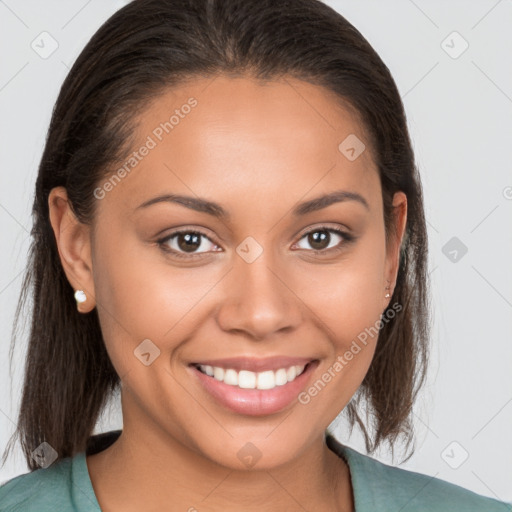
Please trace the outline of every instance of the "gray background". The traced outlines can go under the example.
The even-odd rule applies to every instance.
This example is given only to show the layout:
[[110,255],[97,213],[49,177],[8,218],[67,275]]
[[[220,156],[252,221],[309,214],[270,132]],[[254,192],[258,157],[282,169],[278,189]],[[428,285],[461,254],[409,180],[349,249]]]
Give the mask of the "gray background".
[[[434,324],[432,340],[433,348],[428,382],[415,407],[417,442],[416,454],[402,467],[450,481],[479,493],[512,502],[512,378],[512,270],[512,74],[510,69],[512,50],[512,1],[343,0],[326,2],[340,12],[364,34],[390,68],[403,98],[424,187],[429,234]],[[2,238],[0,289],[0,389],[0,450],[14,430],[20,396],[26,334],[16,352],[12,380],[9,375],[8,354],[12,323],[29,245],[30,215],[35,178],[54,101],[71,64],[97,28],[126,1],[0,0],[0,104],[2,115],[0,126],[0,226]],[[109,414],[105,414],[97,426],[97,432],[123,426],[117,400],[113,401]],[[0,482],[27,471],[18,450],[0,472]],[[337,438],[364,453],[362,438],[356,433],[349,439],[343,419],[336,423]],[[30,46],[39,41],[44,37],[46,52],[55,44],[59,47],[45,59]],[[373,456],[387,463],[397,463],[384,448]]]

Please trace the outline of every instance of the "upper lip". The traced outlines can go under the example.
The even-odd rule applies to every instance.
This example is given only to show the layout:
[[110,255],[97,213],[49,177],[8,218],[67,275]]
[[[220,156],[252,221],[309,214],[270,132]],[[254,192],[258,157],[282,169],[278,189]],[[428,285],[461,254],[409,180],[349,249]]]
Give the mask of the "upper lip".
[[191,364],[195,366],[200,365],[205,365],[219,367],[226,369],[233,369],[237,371],[243,370],[252,371],[256,373],[269,370],[275,371],[281,368],[288,368],[292,366],[303,366],[315,360],[312,358],[294,357],[282,356],[277,356],[265,358],[257,358],[246,356],[248,357],[237,357],[218,359],[202,360]]

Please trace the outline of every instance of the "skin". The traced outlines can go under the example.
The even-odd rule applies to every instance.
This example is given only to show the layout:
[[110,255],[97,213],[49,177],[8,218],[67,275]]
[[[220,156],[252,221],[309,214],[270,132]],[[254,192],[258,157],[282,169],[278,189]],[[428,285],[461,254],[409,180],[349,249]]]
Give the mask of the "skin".
[[[213,400],[189,371],[189,362],[233,356],[267,357],[276,355],[301,356],[320,360],[307,386],[321,377],[364,329],[375,325],[391,299],[385,297],[388,280],[392,294],[397,274],[400,245],[406,224],[407,198],[401,191],[392,198],[397,221],[392,241],[386,246],[380,182],[365,131],[354,112],[342,106],[329,90],[290,78],[263,84],[252,79],[219,76],[214,79],[197,79],[160,95],[139,117],[137,150],[157,126],[192,96],[199,102],[99,203],[93,227],[79,223],[69,208],[65,188],[52,189],[49,199],[50,214],[63,266],[72,288],[85,290],[88,300],[78,307],[83,314],[97,307],[106,347],[122,383],[123,432],[118,441],[101,453],[87,457],[88,470],[102,510],[196,510],[201,511],[262,510],[355,510],[349,470],[345,462],[326,447],[323,433],[359,388],[374,355],[376,336],[306,405],[295,401],[279,413],[257,417],[234,413]],[[232,216],[226,221],[172,203],[160,203],[136,211],[138,205],[165,192],[197,196],[220,203]],[[207,235],[194,251],[202,255],[189,261],[166,254],[156,241],[182,227],[199,229]],[[297,203],[340,189],[356,192],[365,197],[370,209],[355,201],[340,202],[296,218],[290,212]],[[358,238],[350,244],[333,232],[323,246],[312,246],[306,234],[327,228],[344,229]],[[352,162],[337,147],[351,133],[366,143],[366,150]],[[133,353],[143,339],[151,339],[161,354],[147,367]],[[264,250],[256,260],[249,264],[235,250],[250,235]],[[250,441],[262,456],[253,468],[246,467],[236,453]],[[166,245],[180,252],[179,236]]]

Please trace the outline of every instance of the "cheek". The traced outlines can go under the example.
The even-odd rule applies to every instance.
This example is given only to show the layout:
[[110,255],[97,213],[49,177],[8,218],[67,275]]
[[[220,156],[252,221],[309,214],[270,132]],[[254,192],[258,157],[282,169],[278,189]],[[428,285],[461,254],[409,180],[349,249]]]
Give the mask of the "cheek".
[[96,246],[101,249],[95,257],[94,273],[97,307],[104,338],[114,365],[120,374],[125,373],[130,366],[140,364],[134,357],[134,350],[147,338],[164,354],[172,350],[193,331],[198,319],[199,306],[222,276],[223,272],[218,273],[213,267],[178,267],[167,262],[164,255],[156,248],[125,240],[120,235],[104,236]]
[[385,253],[383,244],[373,242],[368,236],[368,242],[362,243],[350,250],[335,264],[316,265],[300,271],[300,296],[322,321],[327,328],[335,343],[337,352],[345,351],[347,345],[367,328],[373,326],[379,319],[384,308],[383,299],[386,291],[382,287],[382,281]]
[[332,268],[323,272],[315,271],[315,279],[310,278],[306,283],[303,296],[308,297],[307,304],[321,323],[319,327],[330,340],[330,350],[318,370],[316,380],[298,397],[300,403],[306,406],[312,415],[323,420],[327,418],[327,424],[333,421],[349,402],[363,381],[373,358],[378,338],[382,302],[380,288],[382,280],[380,273],[374,270],[377,263],[374,257],[356,258],[340,266],[337,272],[333,272]]
[[300,295],[321,323],[319,327],[331,341],[331,350],[318,372],[318,378],[302,397],[302,402],[312,408],[319,417],[328,417],[332,419],[344,408],[359,387],[365,376],[371,363],[377,343],[385,291],[381,289],[385,255],[384,242],[377,236],[368,238],[350,251],[335,265],[318,265],[312,270],[301,272],[302,287]]

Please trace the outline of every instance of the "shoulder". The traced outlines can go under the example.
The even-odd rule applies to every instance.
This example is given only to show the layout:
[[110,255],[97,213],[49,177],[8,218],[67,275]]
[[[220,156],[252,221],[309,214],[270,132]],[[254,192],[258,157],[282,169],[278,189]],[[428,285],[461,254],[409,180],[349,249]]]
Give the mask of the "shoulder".
[[35,470],[29,473],[20,475],[9,480],[0,486],[0,512],[23,512],[28,511],[48,512],[57,510],[62,511],[74,510],[72,498],[72,468],[75,457],[60,459],[48,467]]
[[0,488],[0,511],[37,510],[43,512],[60,509],[56,504],[63,505],[69,498],[70,474],[71,458],[66,458],[58,461],[47,468],[41,468],[25,474],[20,475],[4,483]]
[[425,512],[429,511],[448,512],[459,510],[466,512],[512,512],[512,505],[495,499],[483,496],[462,487],[434,477],[386,464],[346,446],[338,444],[338,453],[345,458],[351,471],[352,481],[356,503],[362,511],[368,510],[381,511],[395,509],[404,512]]
[[368,477],[378,475],[374,496],[382,498],[391,497],[399,503],[402,511],[406,512],[431,510],[440,512],[445,511],[463,510],[467,512],[501,512],[512,511],[512,506],[488,497],[483,496],[455,484],[427,475],[388,465],[374,459],[360,454],[365,459],[361,464],[367,472]]
[[103,450],[111,444],[119,437],[121,430],[116,430],[94,435],[88,438],[86,450],[69,457],[58,459],[48,467],[39,469],[13,478],[0,486],[0,512],[72,512],[101,512],[89,475],[86,459],[86,454],[91,455]]

